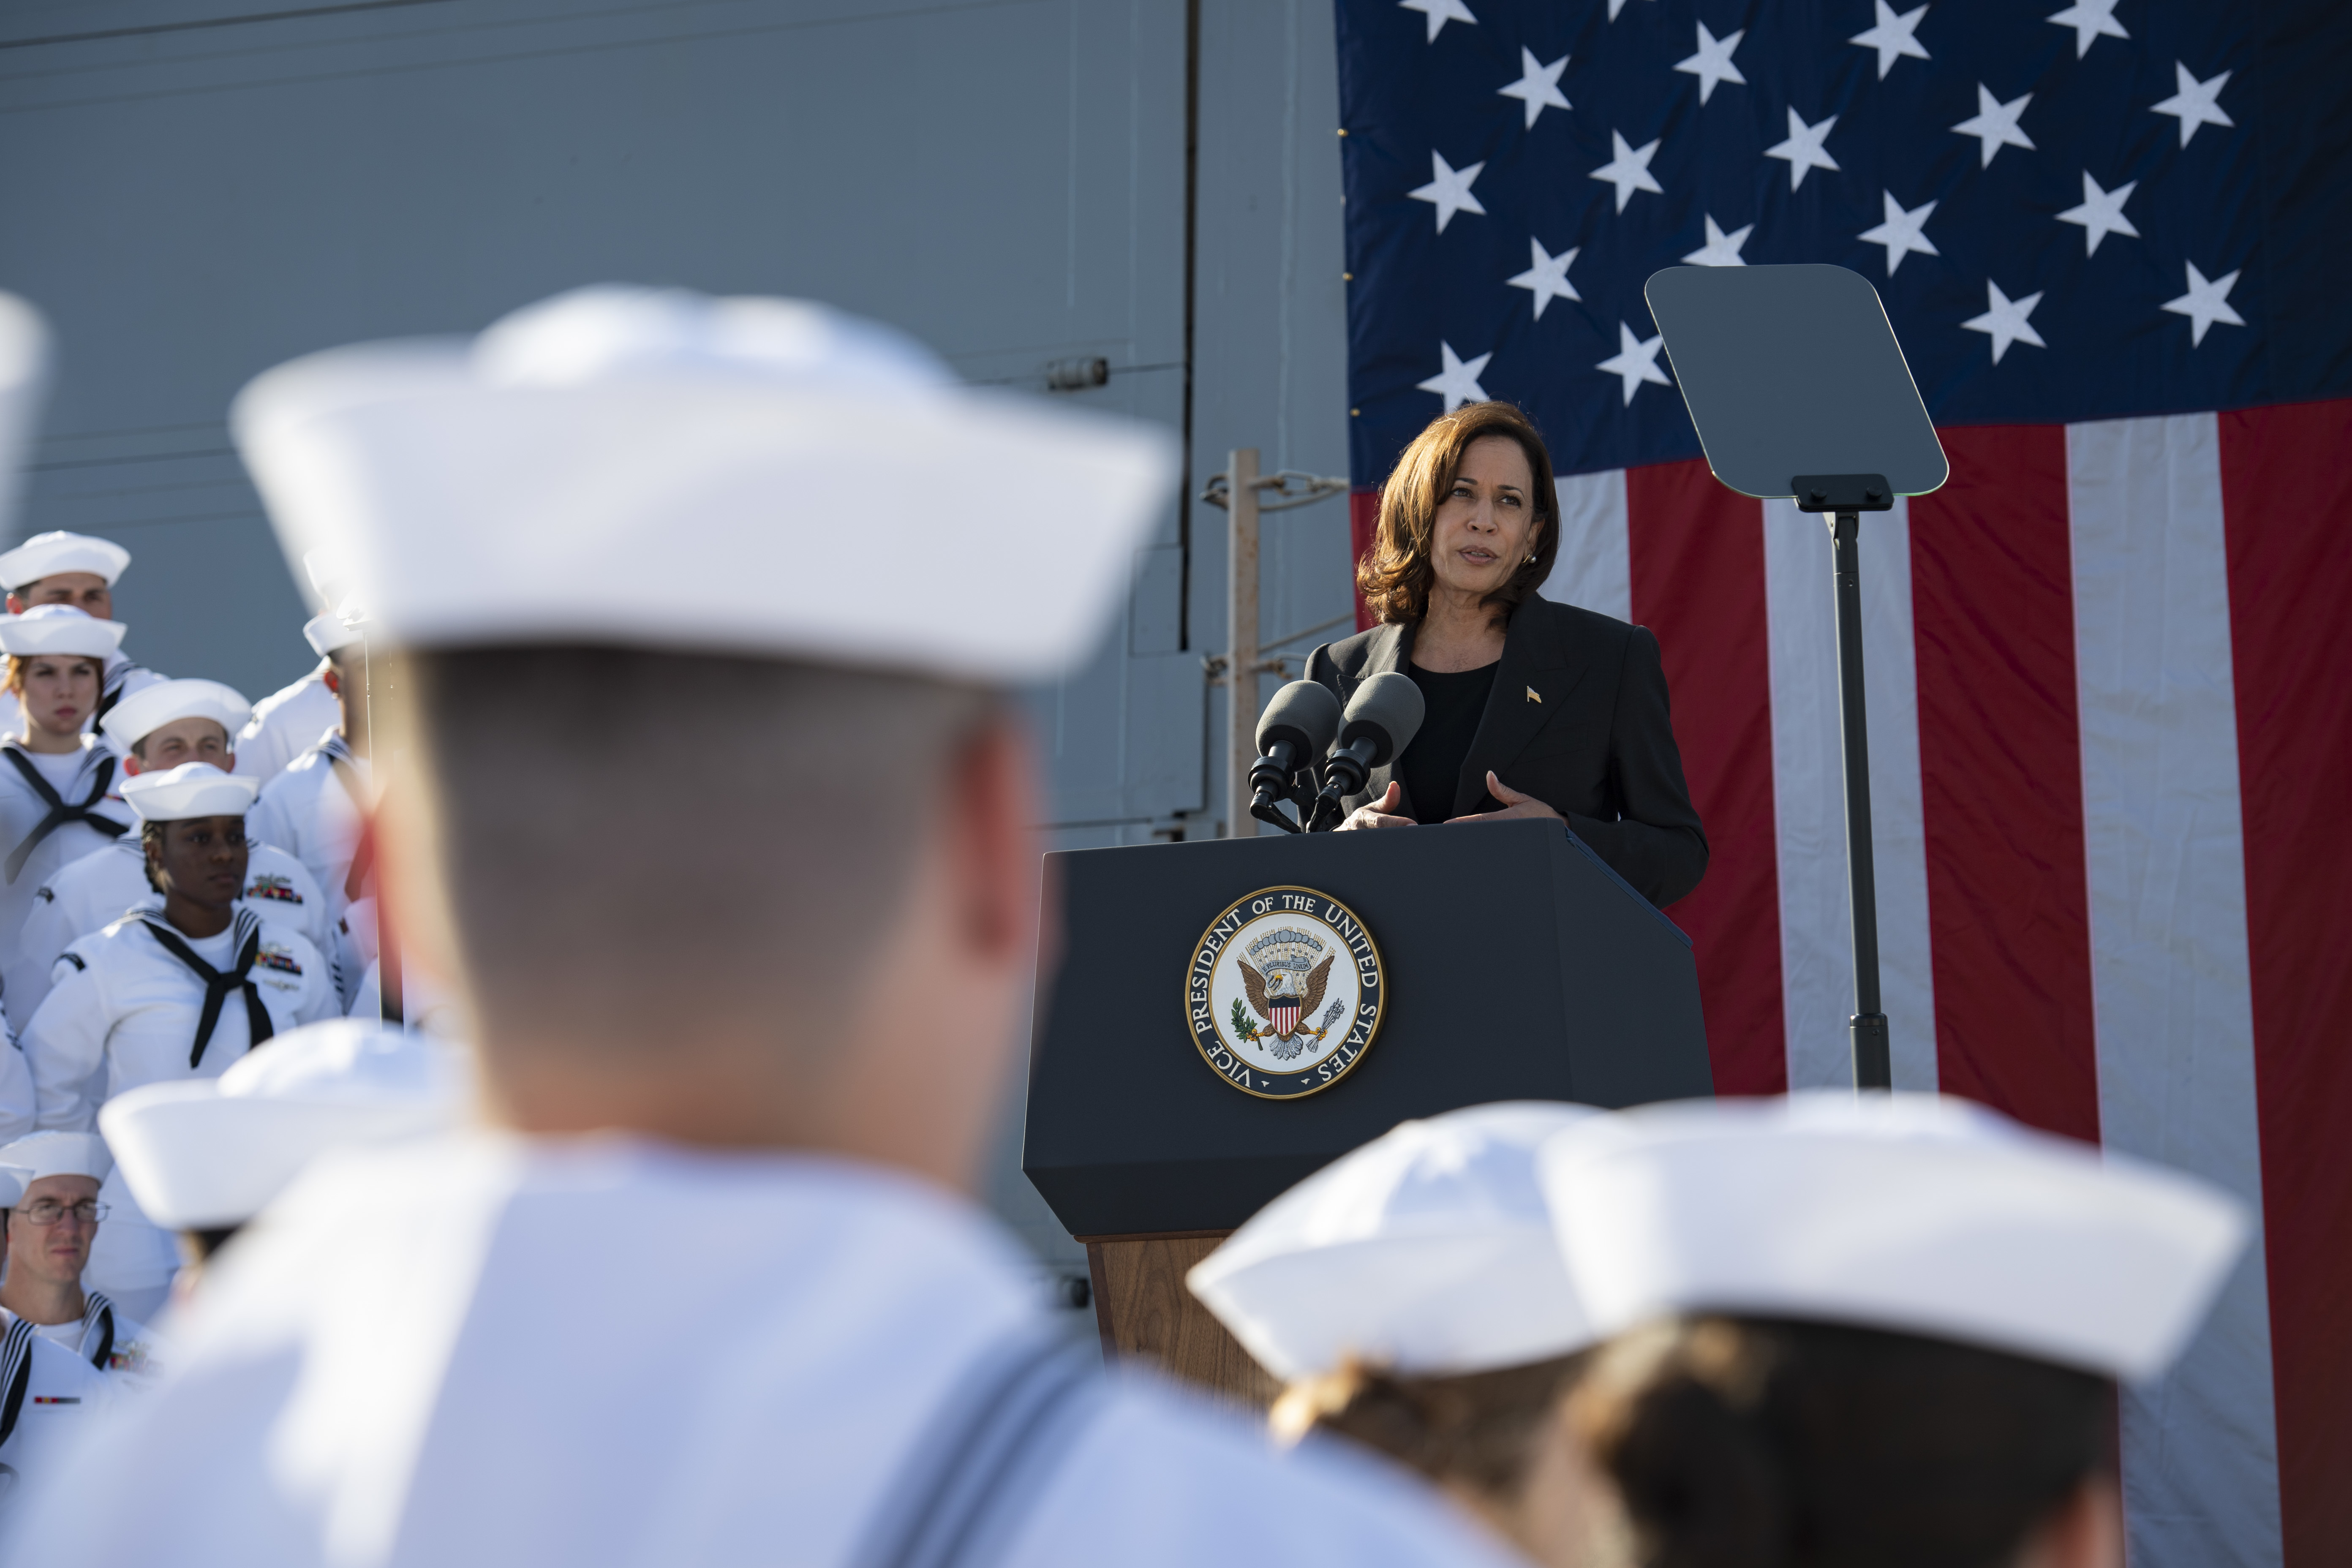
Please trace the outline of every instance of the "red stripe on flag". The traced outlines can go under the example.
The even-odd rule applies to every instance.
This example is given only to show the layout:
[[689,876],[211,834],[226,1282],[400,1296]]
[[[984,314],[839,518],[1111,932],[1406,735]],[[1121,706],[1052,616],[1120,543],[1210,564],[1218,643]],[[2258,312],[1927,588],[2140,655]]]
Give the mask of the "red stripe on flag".
[[1787,1087],[1773,790],[1769,647],[1761,507],[1717,484],[1702,460],[1632,468],[1626,476],[1633,616],[1658,637],[1686,780],[1709,839],[1710,864],[1699,887],[1668,911],[1694,939],[1717,1091],[1727,1094],[1775,1093]]
[[2052,1131],[2095,1140],[2099,1126],[2089,946],[2064,428],[2049,425],[1942,431],[1953,474],[1945,489],[1910,503],[1920,752],[1940,1086]]
[[2284,1563],[2294,1568],[2352,1562],[2352,916],[2346,902],[2352,878],[2352,660],[2344,639],[2346,605],[2352,603],[2351,402],[2336,401],[2219,416],[2241,784],[2251,980]]
[[[1352,489],[1349,498],[1351,542],[1351,562],[1360,563],[1370,552],[1375,540],[1381,492],[1377,489]],[[1376,622],[1359,590],[1355,598],[1357,631],[1369,630]]]

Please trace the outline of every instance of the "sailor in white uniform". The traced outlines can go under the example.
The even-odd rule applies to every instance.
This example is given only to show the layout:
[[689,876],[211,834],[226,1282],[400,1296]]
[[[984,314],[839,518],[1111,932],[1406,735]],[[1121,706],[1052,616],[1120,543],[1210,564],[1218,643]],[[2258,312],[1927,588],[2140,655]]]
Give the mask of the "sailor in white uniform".
[[0,1283],[0,1326],[24,1319],[42,1337],[73,1352],[125,1388],[142,1387],[161,1371],[160,1346],[153,1331],[119,1308],[103,1291],[85,1289],[83,1277],[93,1244],[110,1210],[99,1194],[114,1164],[104,1140],[96,1133],[54,1131],[33,1133],[0,1148],[0,1163],[29,1172],[24,1194],[6,1217],[6,1276]]
[[[35,1499],[55,1481],[58,1467],[106,1415],[117,1394],[115,1384],[77,1351],[42,1333],[37,1324],[11,1314],[0,1334],[0,1530],[13,1534]],[[22,1203],[30,1172],[19,1167],[0,1165],[0,1201],[13,1210]]]
[[1593,1473],[1571,1422],[1569,1405],[1597,1336],[1562,1268],[1537,1171],[1538,1153],[1552,1137],[1601,1112],[1572,1104],[1506,1101],[1407,1121],[1336,1161],[1268,1204],[1187,1275],[1187,1283],[1259,1363],[1286,1382],[1269,1420],[1276,1439],[1345,1438],[1427,1475],[1473,1519],[1542,1568],[1583,1568],[1601,1562],[1618,1527],[1609,1489]]
[[363,649],[353,640],[328,653],[325,683],[338,702],[335,727],[305,741],[306,749],[263,786],[250,823],[253,837],[284,849],[301,860],[328,898],[330,919],[337,919],[357,892],[349,886],[353,859],[360,843],[371,791]]
[[2210,1183],[2110,1151],[2036,1131],[1969,1102],[1931,1094],[1815,1091],[1772,1099],[1678,1101],[1587,1119],[1545,1145],[1538,1163],[1569,1281],[1605,1343],[1579,1394],[1578,1421],[1649,1563],[1739,1561],[1759,1563],[2037,1564],[2037,1568],[2123,1568],[2122,1510],[2114,1447],[2117,1384],[2158,1378],[2187,1347],[2252,1232],[2243,1205]]
[[[65,867],[35,890],[12,965],[5,970],[5,998],[12,1016],[28,1020],[47,994],[55,964],[70,942],[101,929],[134,907],[154,904],[160,899],[147,879],[144,846],[136,837],[127,835]],[[227,771],[231,755],[226,749],[247,710],[241,697],[225,684],[180,679],[147,688],[119,705],[105,721],[105,733],[124,753],[121,765],[129,775],[169,770],[188,761],[202,761]],[[333,932],[326,901],[305,866],[282,849],[249,840],[248,871],[242,900],[267,921],[296,931],[322,952],[331,952]]]
[[[1105,1378],[1053,1322],[1016,1246],[969,1196],[1014,1058],[1040,914],[1035,786],[1013,691],[1076,668],[1112,616],[1139,543],[1175,493],[1177,447],[1164,430],[962,390],[942,363],[896,332],[799,303],[602,288],[520,310],[469,344],[373,345],[281,366],[241,395],[232,423],[290,554],[339,541],[373,564],[369,612],[403,660],[416,723],[376,829],[411,906],[448,912],[403,931],[404,950],[462,995],[494,1129],[318,1163],[223,1254],[174,1329],[175,1377],[135,1405],[20,1550],[45,1567],[168,1561],[179,1565],[797,1564],[1494,1565],[1508,1560],[1416,1479],[1337,1453],[1275,1454],[1245,1422],[1135,1373]],[[695,1261],[694,1299],[724,1303],[725,1331],[694,1352],[647,1329],[646,1300],[598,1286],[615,1236],[639,1233]],[[698,807],[718,822],[760,819],[761,834],[644,834],[645,782],[610,753],[611,705],[649,715],[633,743],[705,763]],[[635,563],[685,548],[727,567],[675,590]]]
[[118,1157],[125,1185],[156,1225],[179,1232],[185,1265],[174,1284],[175,1295],[184,1301],[211,1258],[316,1159],[332,1151],[417,1139],[454,1129],[467,1110],[473,1090],[466,1053],[444,1039],[370,1020],[332,1020],[290,1031],[216,1078],[147,1085],[112,1100],[100,1110],[100,1127]]
[[[111,589],[131,560],[130,552],[110,541],[76,533],[55,531],[36,535],[0,556],[0,585],[6,588],[6,609],[16,615],[44,605],[70,605],[102,622],[112,618]],[[83,721],[92,731],[119,700],[164,678],[131,659],[120,650],[119,645],[107,652],[98,702]],[[18,731],[20,721],[9,700],[0,700],[0,726]]]
[[[217,1075],[275,1034],[334,1015],[341,1009],[324,960],[307,939],[267,922],[241,901],[248,858],[243,830],[254,786],[204,763],[188,763],[168,773],[137,775],[123,787],[143,821],[142,837],[160,904],[138,910],[69,944],[59,959],[51,991],[21,1033],[20,1043],[34,1087],[37,1125],[87,1131],[102,1100],[144,1083]],[[105,1195],[116,1211],[94,1247],[89,1278],[137,1317],[151,1316],[168,1289],[178,1249],[114,1183]]]
[[0,967],[10,960],[35,890],[60,868],[123,836],[134,819],[114,793],[122,761],[96,736],[83,732],[88,714],[99,700],[100,669],[125,629],[119,623],[92,619],[78,608],[47,604],[0,620],[0,650],[8,653],[8,690],[19,699],[20,729],[0,742]]
[[358,629],[332,608],[306,622],[302,634],[320,661],[308,675],[256,703],[250,718],[235,740],[236,772],[267,784],[304,752],[320,743],[323,735],[341,727],[342,715],[337,693],[330,682],[334,676],[333,655],[361,640]]

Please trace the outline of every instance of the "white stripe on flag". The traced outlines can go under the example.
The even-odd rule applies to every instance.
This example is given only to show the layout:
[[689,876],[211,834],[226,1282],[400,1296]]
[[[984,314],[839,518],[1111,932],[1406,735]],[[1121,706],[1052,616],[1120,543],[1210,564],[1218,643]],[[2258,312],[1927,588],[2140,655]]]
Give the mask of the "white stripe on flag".
[[1577,605],[1629,622],[1633,619],[1627,493],[1623,469],[1561,477],[1555,484],[1560,521],[1560,540],[1553,569],[1540,593],[1544,598]]
[[[1764,504],[1776,826],[1789,1082],[1790,1089],[1850,1086],[1853,978],[1831,553],[1825,521],[1782,500]],[[1897,1088],[1934,1089],[1937,1083],[1906,502],[1891,512],[1864,514],[1860,538],[1871,785],[1882,985]]]
[[[2102,1142],[2200,1174],[2241,1194],[2260,1218],[2261,1176],[2228,578],[2216,418],[2205,414],[2069,426],[2067,457],[2087,877]],[[2279,1563],[2282,1554],[2266,1288],[2260,1247],[2244,1259],[2184,1362],[2158,1384],[2125,1392],[2122,1431],[2130,1558],[2136,1568]]]

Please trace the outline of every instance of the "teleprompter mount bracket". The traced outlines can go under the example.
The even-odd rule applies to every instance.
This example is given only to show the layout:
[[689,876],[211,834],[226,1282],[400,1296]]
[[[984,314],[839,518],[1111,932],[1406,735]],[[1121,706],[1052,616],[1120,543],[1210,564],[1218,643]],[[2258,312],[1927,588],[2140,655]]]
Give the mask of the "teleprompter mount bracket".
[[1878,474],[1841,474],[1837,475],[1797,475],[1790,480],[1797,510],[1808,512],[1832,512],[1888,510],[1893,507],[1895,492],[1885,476]]

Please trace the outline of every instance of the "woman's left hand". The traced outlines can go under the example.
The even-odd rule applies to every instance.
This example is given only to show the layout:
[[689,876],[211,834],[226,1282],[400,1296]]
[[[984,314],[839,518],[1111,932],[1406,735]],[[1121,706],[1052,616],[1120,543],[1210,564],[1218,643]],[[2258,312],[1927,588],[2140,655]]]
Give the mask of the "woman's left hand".
[[1488,791],[1493,797],[1505,803],[1500,810],[1469,815],[1450,819],[1454,822],[1498,821],[1517,818],[1549,818],[1562,821],[1559,814],[1543,802],[1517,791],[1503,784],[1491,769],[1486,775]]

